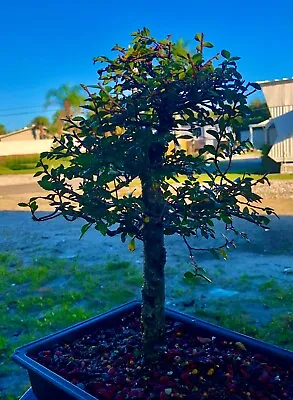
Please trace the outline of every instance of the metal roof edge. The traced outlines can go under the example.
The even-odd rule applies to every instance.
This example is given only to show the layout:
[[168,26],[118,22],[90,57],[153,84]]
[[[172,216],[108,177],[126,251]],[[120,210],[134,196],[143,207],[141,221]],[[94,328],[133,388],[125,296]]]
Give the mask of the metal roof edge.
[[293,82],[293,77],[289,78],[284,78],[272,80],[257,81],[257,83],[261,86],[263,86],[275,84],[281,84],[286,83]]
[[258,123],[252,124],[251,124],[248,126],[252,128],[256,128],[260,127],[258,128],[264,127],[272,121],[272,118],[269,118],[269,119],[262,121]]

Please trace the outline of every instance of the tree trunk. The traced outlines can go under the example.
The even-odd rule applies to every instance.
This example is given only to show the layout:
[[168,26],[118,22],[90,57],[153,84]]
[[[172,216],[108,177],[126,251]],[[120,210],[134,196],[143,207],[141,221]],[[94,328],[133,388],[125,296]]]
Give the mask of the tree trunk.
[[166,261],[166,251],[164,245],[164,235],[162,218],[164,203],[163,196],[158,182],[154,182],[149,175],[148,177],[141,177],[142,189],[142,196],[146,211],[144,228],[143,228],[144,262],[143,282],[142,295],[142,313],[141,317],[143,330],[143,353],[145,360],[154,360],[158,358],[164,349],[165,325],[165,288],[164,269]]
[[63,103],[64,110],[65,114],[65,117],[71,117],[72,115],[72,111],[70,101],[67,99],[65,99]]

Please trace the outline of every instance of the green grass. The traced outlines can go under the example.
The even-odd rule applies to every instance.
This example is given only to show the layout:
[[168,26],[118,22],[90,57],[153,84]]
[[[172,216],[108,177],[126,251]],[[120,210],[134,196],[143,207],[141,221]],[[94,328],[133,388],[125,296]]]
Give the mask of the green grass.
[[[125,261],[110,261],[102,265],[91,265],[83,268],[78,260],[51,259],[46,257],[40,258],[29,265],[23,265],[20,259],[10,253],[0,253],[0,389],[2,379],[9,375],[15,377],[15,386],[11,386],[9,393],[0,393],[0,399],[15,399],[22,393],[27,382],[20,368],[11,361],[11,356],[15,348],[112,308],[122,303],[139,297],[142,280],[141,266]],[[293,290],[289,283],[283,287],[275,280],[260,275],[254,276],[244,273],[234,280],[222,273],[215,278],[215,285],[225,288],[240,291],[239,295],[224,299],[209,298],[208,293],[211,286],[202,280],[194,283],[183,280],[180,269],[175,276],[171,270],[170,278],[173,283],[168,282],[167,297],[175,299],[178,307],[189,313],[206,320],[293,350],[293,339],[291,334],[293,326]],[[256,308],[267,317],[260,322],[255,313]],[[250,288],[254,296],[247,298],[246,291]]]
[[[287,174],[273,173],[268,175],[269,180],[293,180],[293,174]],[[229,173],[227,174],[227,178],[233,181],[234,180],[243,175],[242,171],[237,173]],[[198,177],[199,182],[203,183],[205,181],[211,180],[210,179],[207,174],[203,174]],[[260,178],[264,175],[258,174],[253,174],[253,173],[249,175],[255,180]],[[179,182],[183,183],[186,178],[186,176],[181,176],[178,178]]]
[[[35,166],[39,160],[39,154],[35,154],[33,155],[5,156],[0,157],[0,175],[15,174],[34,174],[38,169],[35,168]],[[274,180],[293,180],[293,174],[286,174],[274,173],[269,175],[269,179]],[[58,166],[61,162],[66,164],[69,161],[51,160],[46,163],[50,166]],[[242,174],[242,171],[227,174],[227,177],[232,180],[236,179],[236,178]],[[199,181],[202,182],[209,179],[206,174],[203,174],[199,177]],[[250,175],[255,179],[256,179],[262,176],[257,174]],[[180,182],[184,181],[185,177],[182,176],[178,178]]]
[[227,288],[231,290],[235,290],[240,293],[234,297],[216,299],[211,298],[207,295],[202,303],[195,302],[195,305],[190,311],[198,317],[241,333],[293,350],[293,338],[292,334],[293,324],[293,288],[290,280],[282,285],[278,283],[276,279],[268,279],[262,275],[251,275],[244,273],[235,279],[225,278],[221,279],[218,283],[223,288]]
[[[32,155],[26,155],[8,156],[4,156],[0,157],[0,175],[14,174],[33,174],[40,169],[35,167],[40,158],[39,154],[34,154]],[[46,163],[51,167],[55,167],[61,164],[68,163],[68,161],[54,160],[47,160]]]
[[15,387],[11,387],[11,393],[1,393],[1,378],[12,374],[18,377],[20,369],[11,360],[11,356],[15,348],[29,342],[71,325],[138,297],[141,284],[141,271],[134,265],[125,261],[110,262],[104,265],[94,265],[84,269],[74,260],[40,258],[29,265],[23,265],[20,259],[9,253],[0,253],[0,357],[0,399],[8,399],[12,396],[20,395],[23,388],[16,379]]
[[256,327],[252,318],[242,309],[234,310],[234,313],[232,314],[227,313],[227,305],[223,305],[220,301],[217,304],[217,311],[207,311],[202,309],[196,310],[196,315],[215,324],[250,336],[256,337],[260,337],[260,330]]

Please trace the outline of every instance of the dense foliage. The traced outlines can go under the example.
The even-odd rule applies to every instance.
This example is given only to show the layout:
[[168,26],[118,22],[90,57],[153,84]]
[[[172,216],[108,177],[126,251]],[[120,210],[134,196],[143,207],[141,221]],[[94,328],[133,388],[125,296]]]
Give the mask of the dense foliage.
[[249,104],[247,113],[245,116],[238,119],[239,124],[236,128],[237,133],[238,133],[243,130],[248,130],[250,124],[256,124],[266,120],[270,118],[270,112],[266,102],[258,99],[255,99]]

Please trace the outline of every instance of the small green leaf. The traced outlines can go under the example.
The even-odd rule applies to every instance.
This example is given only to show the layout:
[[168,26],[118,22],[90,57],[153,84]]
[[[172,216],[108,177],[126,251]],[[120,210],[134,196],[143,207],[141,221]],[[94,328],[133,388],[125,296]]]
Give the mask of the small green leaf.
[[127,235],[127,233],[126,232],[122,232],[121,235],[121,242],[124,243],[125,243]]
[[215,137],[215,139],[219,140],[219,133],[218,131],[209,129],[208,131],[207,129],[207,133],[214,137]]
[[221,217],[222,221],[226,223],[227,224],[231,224],[232,221],[231,218],[224,214],[221,214]]
[[222,249],[218,249],[218,253],[222,255],[220,256],[222,256],[224,260],[227,260],[228,256],[226,250]]
[[22,203],[18,203],[18,206],[21,207],[28,207],[30,206],[26,203],[20,202]]
[[134,238],[132,239],[131,240],[128,245],[128,249],[132,252],[135,251],[136,247],[135,239]]
[[38,181],[39,186],[40,186],[45,190],[52,190],[54,186],[52,182],[49,181],[49,177],[48,176],[44,176],[42,180]]
[[193,272],[189,271],[188,271],[184,273],[184,278],[189,279],[194,279],[195,276]]
[[193,137],[193,136],[191,133],[190,135],[184,134],[186,135],[177,136],[178,139],[192,139]]
[[229,59],[231,55],[229,51],[225,50],[223,50],[222,49],[221,54],[224,58]]
[[270,219],[264,216],[262,216],[262,220],[263,224],[268,225],[270,223]]
[[213,48],[215,46],[210,42],[204,42],[203,45],[203,47],[209,48]]
[[81,234],[79,239],[81,239],[84,235],[89,229],[92,225],[92,223],[88,223],[84,225],[83,225],[81,229]]
[[252,82],[252,84],[250,81],[250,87],[251,85],[254,89],[259,90],[261,90],[261,86],[257,83],[256,82]]
[[212,154],[212,155],[216,155],[217,152],[216,151],[215,147],[212,145],[205,145],[203,148],[204,150]]
[[95,229],[97,230],[104,236],[106,236],[107,232],[107,225],[102,221],[100,221],[96,224]]
[[37,171],[34,175],[34,177],[37,177],[43,174],[45,172],[43,171]]
[[31,204],[30,202],[30,205],[29,205],[32,211],[35,212],[38,208],[38,206],[34,200]]
[[199,42],[201,42],[202,38],[202,34],[201,33],[197,33],[195,36],[195,40]]
[[194,54],[192,57],[192,61],[196,64],[200,64],[203,60],[202,54],[198,53]]

